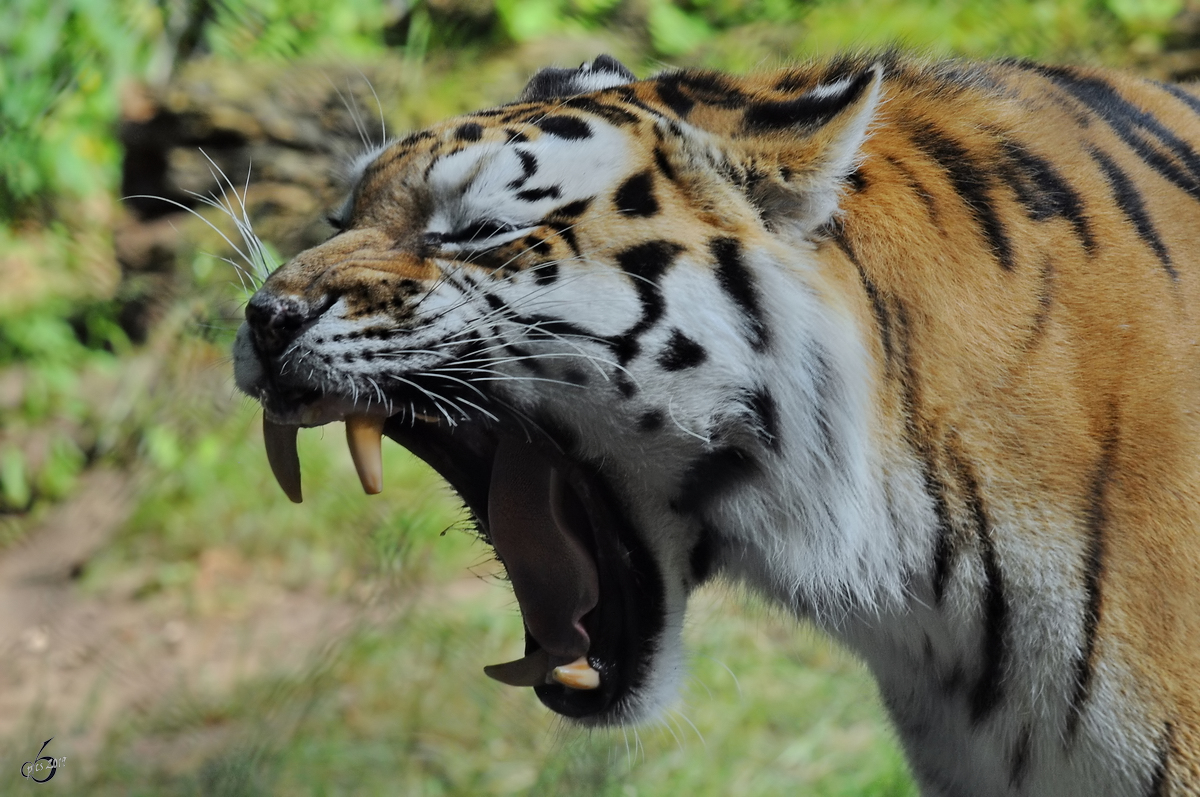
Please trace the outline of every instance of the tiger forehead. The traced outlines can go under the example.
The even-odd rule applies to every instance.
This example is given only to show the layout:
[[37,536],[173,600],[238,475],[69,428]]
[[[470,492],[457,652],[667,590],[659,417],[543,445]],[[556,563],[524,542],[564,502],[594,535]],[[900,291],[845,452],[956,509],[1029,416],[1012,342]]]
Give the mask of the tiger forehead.
[[656,117],[647,107],[628,103],[608,90],[593,96],[582,96],[551,102],[544,101],[520,103],[474,112],[413,134],[388,146],[364,170],[359,184],[365,188],[376,182],[378,178],[389,179],[399,172],[418,167],[429,168],[434,161],[480,144],[513,145],[536,141],[550,135],[568,141],[584,142],[593,137],[593,125],[600,122],[617,127],[633,126]]

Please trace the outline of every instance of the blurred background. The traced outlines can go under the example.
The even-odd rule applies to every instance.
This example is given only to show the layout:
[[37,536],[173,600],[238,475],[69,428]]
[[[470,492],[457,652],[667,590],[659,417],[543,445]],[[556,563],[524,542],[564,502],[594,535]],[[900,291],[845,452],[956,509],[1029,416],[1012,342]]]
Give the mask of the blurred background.
[[[257,257],[278,263],[332,233],[322,218],[338,202],[344,166],[368,143],[463,112],[510,100],[539,65],[575,65],[607,51],[644,75],[673,64],[747,71],[850,47],[900,44],[932,55],[1010,56],[1114,65],[1166,80],[1200,75],[1200,3],[1175,0],[336,0],[4,0],[0,62],[0,792],[105,795],[727,795],[916,795],[873,686],[860,666],[815,633],[727,586],[714,585],[694,600],[687,633],[694,656],[678,710],[638,731],[583,733],[560,724],[530,693],[488,681],[481,667],[522,655],[521,620],[510,591],[446,486],[396,446],[386,446],[384,495],[363,496],[337,427],[300,435],[307,501],[292,506],[273,482],[263,453],[258,410],[233,388],[228,351],[248,293],[242,270]],[[40,754],[62,760],[52,782],[42,788],[21,777],[21,765]],[[240,238],[230,214],[252,224],[268,249],[253,253]]]

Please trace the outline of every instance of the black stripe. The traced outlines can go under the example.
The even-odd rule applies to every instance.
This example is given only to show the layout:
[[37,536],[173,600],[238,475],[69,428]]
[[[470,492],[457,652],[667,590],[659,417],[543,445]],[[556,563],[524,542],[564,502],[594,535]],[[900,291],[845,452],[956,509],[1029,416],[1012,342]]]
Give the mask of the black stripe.
[[1008,168],[1001,169],[1001,175],[1011,187],[1030,218],[1036,221],[1044,221],[1056,217],[1063,218],[1070,222],[1085,251],[1091,255],[1095,249],[1095,242],[1082,198],[1049,162],[1033,153],[1017,142],[1008,139],[1002,142],[1002,149],[1008,160]]
[[993,254],[1004,270],[1011,270],[1016,266],[1008,234],[996,211],[991,195],[991,180],[988,172],[972,159],[964,146],[930,124],[915,124],[912,130],[912,141],[919,150],[936,162],[946,174],[956,192],[975,220],[979,224]]
[[676,181],[676,174],[674,169],[661,147],[656,147],[654,151],[655,162],[659,170],[669,181]]
[[616,353],[620,364],[624,365],[640,352],[639,336],[657,322],[663,314],[664,304],[658,281],[685,247],[673,242],[662,240],[652,240],[633,246],[616,254],[617,263],[624,271],[633,277],[632,283],[638,294],[642,309],[642,316],[633,326],[614,340]]
[[483,127],[477,123],[465,123],[454,130],[454,138],[457,140],[471,142],[477,141],[482,137],[483,131]]
[[662,103],[680,117],[685,119],[696,103],[680,90],[678,82],[666,79],[661,79],[656,82],[655,89]]
[[647,433],[656,431],[662,428],[665,422],[664,414],[659,410],[649,410],[642,414],[639,418],[637,423],[639,432]]
[[531,153],[523,149],[514,149],[513,151],[517,156],[521,162],[523,175],[515,179],[508,184],[509,189],[516,189],[521,187],[531,177],[535,174],[538,168],[538,162],[535,156]]
[[525,368],[534,374],[539,376],[544,374],[545,370],[539,360],[528,350],[515,344],[510,343],[503,346],[503,351],[505,356],[511,358],[517,365]]
[[827,352],[818,345],[811,352],[813,366],[812,374],[816,395],[816,405],[814,409],[815,420],[821,440],[822,449],[830,461],[839,465],[844,463],[845,459],[829,417],[830,410],[834,403],[834,398],[829,394],[834,381]]
[[534,202],[549,198],[550,199],[556,199],[562,194],[557,185],[533,189],[529,189],[517,192],[516,197],[526,202]]
[[900,172],[909,190],[913,192],[923,203],[930,218],[935,224],[939,224],[939,213],[933,196],[909,168],[906,164],[890,156],[886,156],[887,162]]
[[892,338],[891,321],[884,301],[877,286],[864,270],[843,228],[839,228],[833,240],[855,268],[871,305],[879,332],[884,358],[885,369],[889,374],[893,369],[894,344]]
[[701,526],[698,539],[689,555],[689,565],[692,573],[693,585],[697,585],[707,580],[712,573],[712,566],[715,560],[716,546],[716,533],[706,524]]
[[546,219],[546,226],[554,230],[557,234],[567,245],[577,257],[581,255],[581,253],[574,230],[575,222],[558,221],[551,219]]
[[747,334],[751,347],[757,351],[763,351],[768,345],[768,335],[753,274],[743,262],[740,242],[736,238],[721,237],[712,239],[709,243],[709,248],[717,263],[716,276],[719,285],[740,309],[745,317],[747,324]]
[[695,459],[689,466],[683,477],[677,496],[670,501],[671,508],[681,514],[693,514],[701,510],[722,493],[759,472],[758,462],[747,452],[737,447],[725,447],[706,452]]
[[1159,83],[1158,86],[1167,92],[1177,99],[1186,104],[1191,111],[1197,115],[1200,115],[1200,98],[1188,92],[1176,85],[1163,83]]
[[579,140],[591,138],[593,134],[589,125],[579,118],[572,116],[545,116],[534,120],[533,124],[548,134],[568,140]]
[[[1157,118],[1126,100],[1112,85],[1097,77],[1080,75],[1065,67],[1038,66],[1035,70],[1050,79],[1106,122],[1113,131],[1148,165],[1194,199],[1200,200],[1200,157],[1191,147],[1162,124]],[[1161,151],[1159,147],[1165,149],[1170,156]]]
[[708,355],[704,347],[675,328],[657,359],[659,366],[668,371],[677,371],[696,367],[706,361]]
[[756,436],[775,453],[780,453],[782,441],[780,434],[777,405],[773,397],[767,388],[761,387],[746,393],[746,402],[753,415]]
[[1102,610],[1102,592],[1101,588],[1104,566],[1105,529],[1107,522],[1106,492],[1114,463],[1117,441],[1115,432],[1117,419],[1115,405],[1110,411],[1110,429],[1103,444],[1101,454],[1092,476],[1092,482],[1084,512],[1086,541],[1083,576],[1085,596],[1082,621],[1083,645],[1075,666],[1074,680],[1075,686],[1068,712],[1067,725],[1067,739],[1073,738],[1080,722],[1085,704],[1089,698],[1094,668],[1095,643]]
[[940,606],[949,580],[955,552],[953,528],[946,499],[947,487],[937,476],[937,468],[929,434],[920,428],[917,417],[920,400],[919,382],[912,361],[911,329],[907,311],[902,303],[894,301],[896,337],[899,363],[898,375],[901,385],[901,400],[904,416],[906,441],[918,459],[923,490],[933,503],[936,523],[933,566],[931,575],[935,601]]
[[982,668],[971,694],[971,718],[973,723],[979,723],[995,709],[1003,697],[1003,679],[1008,657],[1007,643],[1009,610],[991,528],[974,468],[960,456],[956,450],[947,449],[947,458],[953,470],[977,538],[985,579],[981,600],[983,612],[983,637],[981,647]]
[[1179,276],[1173,265],[1169,252],[1156,230],[1144,204],[1143,198],[1133,182],[1114,160],[1101,151],[1093,149],[1089,153],[1100,167],[1113,193],[1113,198],[1127,219],[1134,227],[1138,235],[1152,250],[1173,282],[1178,282]]
[[613,198],[613,202],[619,213],[627,216],[642,217],[649,217],[658,213],[659,205],[654,193],[654,184],[652,174],[648,171],[643,171],[630,177],[619,186]]
[[1043,264],[1040,284],[1038,292],[1038,307],[1029,338],[1024,345],[1026,349],[1032,349],[1040,342],[1044,335],[1048,324],[1056,293],[1056,271],[1053,261],[1050,257],[1046,257]]
[[1147,797],[1163,797],[1166,793],[1167,777],[1169,772],[1170,760],[1174,752],[1174,728],[1172,722],[1166,722],[1165,727],[1162,743],[1161,741],[1154,770],[1152,771],[1150,784],[1147,793]]
[[586,198],[570,202],[555,209],[552,214],[555,219],[562,220],[573,220],[584,213],[590,205],[593,198]]
[[1010,755],[1009,770],[1009,790],[1019,790],[1022,782],[1028,770],[1032,744],[1032,734],[1033,730],[1031,725],[1025,725],[1020,733]]
[[618,127],[636,124],[640,120],[637,116],[619,107],[604,103],[587,96],[576,96],[564,101],[563,105],[590,113],[603,118]]

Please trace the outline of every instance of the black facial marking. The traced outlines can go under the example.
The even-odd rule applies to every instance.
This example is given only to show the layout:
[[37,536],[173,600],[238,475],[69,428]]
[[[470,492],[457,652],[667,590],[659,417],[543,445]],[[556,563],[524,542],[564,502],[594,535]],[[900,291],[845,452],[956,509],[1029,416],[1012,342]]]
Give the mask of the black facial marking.
[[1138,235],[1151,249],[1158,258],[1163,268],[1173,282],[1178,282],[1179,276],[1173,265],[1169,252],[1159,235],[1146,209],[1141,195],[1133,182],[1111,157],[1098,150],[1092,150],[1090,154],[1100,167],[1113,193],[1114,200],[1128,221],[1132,224]]
[[713,238],[709,244],[710,251],[717,262],[716,276],[719,285],[730,297],[744,315],[747,327],[747,336],[753,349],[760,352],[766,349],[769,342],[753,274],[743,263],[740,243],[737,239],[729,237]]
[[556,218],[567,219],[574,219],[583,214],[588,208],[592,202],[592,198],[587,198],[576,200],[559,207],[552,212]]
[[670,501],[671,508],[681,514],[693,514],[700,511],[711,501],[730,488],[759,473],[758,463],[748,452],[736,447],[726,447],[708,451],[695,459],[684,474],[677,496]]
[[1094,665],[1095,644],[1102,611],[1102,594],[1101,587],[1104,569],[1105,537],[1107,522],[1107,490],[1113,469],[1117,444],[1116,432],[1118,420],[1116,406],[1112,405],[1109,412],[1109,429],[1105,437],[1100,457],[1092,476],[1092,483],[1084,513],[1086,544],[1083,578],[1086,598],[1083,619],[1083,642],[1081,654],[1075,665],[1075,689],[1071,700],[1067,721],[1067,737],[1072,740],[1078,727],[1086,703],[1089,698]]
[[1084,211],[1084,203],[1082,198],[1050,163],[1012,140],[1002,142],[1002,149],[1008,160],[1006,167],[1001,169],[1001,174],[1024,207],[1029,218],[1036,221],[1043,221],[1056,217],[1063,218],[1071,223],[1080,242],[1086,252],[1091,255],[1095,249],[1095,242],[1091,229],[1090,221]]
[[454,138],[461,141],[472,142],[477,141],[482,137],[483,131],[483,127],[477,123],[469,123],[459,126],[454,132]]
[[1121,96],[1115,87],[1099,77],[1083,75],[1065,67],[1025,65],[1051,80],[1104,121],[1141,160],[1194,199],[1200,200],[1200,155],[1150,113],[1138,107]]
[[615,193],[613,201],[618,211],[623,215],[637,217],[649,217],[658,213],[659,207],[654,191],[653,177],[650,172],[646,171],[632,176],[622,183]]
[[521,131],[510,128],[505,128],[506,140],[510,143],[523,143],[528,141],[528,137]]
[[547,116],[536,119],[533,123],[544,132],[550,135],[569,140],[581,140],[590,138],[593,134],[589,125],[577,117],[565,116]]
[[622,374],[616,377],[614,381],[618,391],[624,399],[629,399],[635,396],[638,391],[637,385]]
[[659,320],[663,312],[663,301],[658,284],[660,278],[684,247],[672,242],[661,240],[652,240],[631,247],[617,254],[616,258],[619,266],[633,277],[633,285],[638,294],[642,307],[642,317],[617,340],[617,359],[622,365],[630,361],[640,350],[639,336]]
[[564,380],[574,385],[583,386],[587,385],[588,381],[587,374],[582,370],[576,367],[567,367],[563,373]]
[[746,109],[743,124],[744,130],[757,133],[796,127],[804,128],[822,126],[859,98],[875,76],[873,69],[864,72],[836,94],[818,94],[808,92],[790,100],[755,103]]
[[531,153],[523,149],[514,149],[513,151],[521,162],[522,171],[522,175],[509,183],[507,188],[514,189],[521,188],[536,172],[538,168],[538,162],[535,156]]
[[552,284],[557,280],[559,273],[559,266],[556,260],[535,264],[531,269],[536,285],[545,286]]
[[761,387],[747,393],[746,397],[747,405],[753,414],[755,433],[764,444],[775,453],[779,453],[782,446],[779,427],[778,410],[774,398],[767,388]]
[[912,137],[914,145],[938,164],[945,173],[965,206],[980,226],[992,252],[1004,270],[1012,270],[1016,265],[1008,234],[996,211],[990,192],[991,182],[987,172],[981,168],[968,153],[964,146],[930,124],[920,124],[915,126]]
[[637,423],[639,431],[646,433],[657,431],[663,427],[664,423],[664,414],[658,410],[649,410],[641,415]]
[[561,194],[560,189],[556,186],[549,186],[535,189],[530,189],[519,191],[516,195],[518,199],[527,202],[534,202],[549,198],[550,199],[557,199]]
[[707,358],[707,352],[701,345],[684,334],[676,328],[658,356],[657,363],[664,369],[668,371],[678,371],[701,365]]

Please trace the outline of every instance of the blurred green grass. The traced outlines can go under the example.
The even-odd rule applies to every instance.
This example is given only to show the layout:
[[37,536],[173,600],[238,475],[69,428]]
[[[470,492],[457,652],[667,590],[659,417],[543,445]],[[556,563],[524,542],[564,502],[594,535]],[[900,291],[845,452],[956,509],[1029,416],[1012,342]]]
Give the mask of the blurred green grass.
[[[234,394],[227,353],[244,295],[225,263],[188,251],[180,260],[193,266],[188,295],[169,309],[146,342],[134,344],[119,326],[120,292],[111,239],[119,155],[114,133],[121,82],[132,77],[161,81],[197,51],[234,63],[315,57],[363,60],[398,49],[413,68],[407,95],[390,115],[421,125],[468,107],[503,101],[478,69],[521,71],[531,53],[553,53],[558,40],[615,50],[643,75],[669,62],[743,71],[846,47],[904,45],[932,54],[1001,55],[1138,65],[1162,51],[1183,0],[987,0],[975,3],[926,0],[644,0],[514,0],[400,3],[228,0],[200,29],[189,29],[188,10],[211,5],[127,0],[17,0],[20,25],[0,29],[0,84],[21,86],[0,96],[0,271],[10,289],[0,295],[0,554],[35,529],[90,468],[109,467],[132,475],[134,507],[112,541],[90,560],[73,588],[78,595],[148,606],[188,620],[244,621],[257,586],[352,607],[358,621],[303,650],[274,650],[270,665],[229,684],[184,683],[102,727],[101,749],[71,760],[49,788],[80,795],[560,794],[565,795],[912,795],[916,792],[864,668],[816,634],[726,585],[711,586],[695,600],[688,619],[689,673],[680,705],[659,723],[635,730],[584,733],[553,718],[528,691],[504,687],[483,677],[481,666],[520,655],[523,633],[514,601],[445,485],[395,445],[385,448],[386,494],[363,497],[337,427],[306,432],[301,439],[306,501],[293,507],[275,486],[263,456],[257,408]],[[15,772],[33,737],[23,731],[0,745],[0,793],[29,787]],[[247,563],[237,578],[214,585],[205,573],[214,551]],[[93,718],[86,706],[62,721],[64,744]]]

